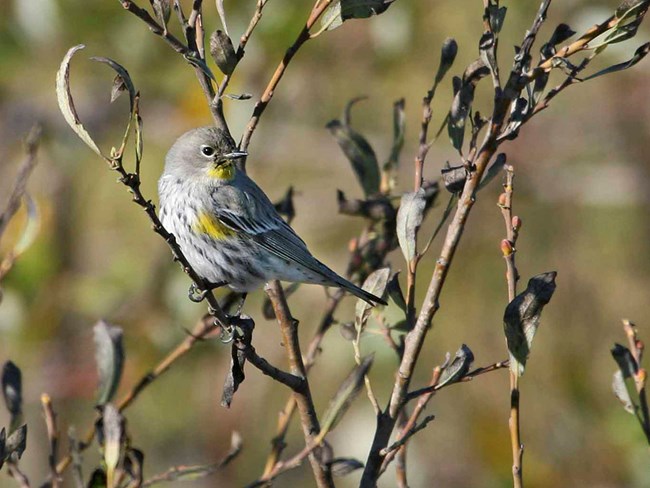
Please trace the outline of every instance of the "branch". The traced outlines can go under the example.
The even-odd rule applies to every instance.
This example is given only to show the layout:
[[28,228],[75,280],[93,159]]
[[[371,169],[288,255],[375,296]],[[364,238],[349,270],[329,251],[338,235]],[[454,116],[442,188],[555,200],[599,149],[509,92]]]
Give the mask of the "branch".
[[[300,414],[305,443],[309,445],[315,441],[320,431],[320,427],[310,390],[309,383],[306,376],[306,369],[303,361],[298,338],[298,322],[292,317],[281,286],[277,280],[273,280],[266,286],[266,292],[270,299],[281,330],[284,344],[286,348],[292,374],[302,379],[303,383],[302,388],[294,391],[294,397]],[[331,473],[311,451],[309,458],[318,487],[334,487]]]
[[51,488],[57,488],[60,486],[60,479],[56,470],[58,446],[58,433],[56,423],[56,418],[49,395],[45,394],[41,395],[41,400],[50,446],[50,453],[48,457],[50,470]]

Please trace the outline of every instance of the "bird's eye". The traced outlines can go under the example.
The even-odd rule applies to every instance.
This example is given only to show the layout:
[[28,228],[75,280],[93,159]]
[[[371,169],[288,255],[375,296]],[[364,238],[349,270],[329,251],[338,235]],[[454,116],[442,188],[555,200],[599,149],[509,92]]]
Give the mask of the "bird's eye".
[[204,146],[201,146],[201,153],[207,157],[212,157],[215,153],[215,149],[212,147],[207,145],[202,145]]

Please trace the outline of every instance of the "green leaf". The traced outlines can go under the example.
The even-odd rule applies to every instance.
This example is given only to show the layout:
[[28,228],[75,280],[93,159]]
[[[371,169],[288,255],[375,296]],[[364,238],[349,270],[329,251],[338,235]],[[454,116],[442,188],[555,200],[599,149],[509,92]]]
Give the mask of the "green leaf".
[[108,161],[94,141],[81,123],[76,111],[70,90],[69,79],[70,62],[74,54],[86,46],[80,44],[69,49],[62,62],[56,76],[56,90],[59,107],[66,121],[69,125],[82,140],[87,145],[97,154]]
[[321,26],[327,30],[332,30],[342,25],[344,21],[351,19],[361,19],[366,18],[383,13],[396,0],[335,0],[326,10],[323,14],[321,20]]
[[[362,289],[378,297],[382,297],[385,292],[390,274],[390,268],[386,267],[377,270],[373,272],[368,276],[363,284]],[[358,299],[355,311],[355,329],[358,331],[363,331],[373,306],[362,299]]]
[[101,405],[105,404],[111,400],[117,389],[120,381],[124,362],[124,352],[122,340],[123,333],[121,328],[110,324],[102,320],[93,327],[97,368],[98,369],[99,381],[97,393],[97,403]]
[[348,159],[351,163],[358,180],[362,187],[366,196],[370,196],[375,194],[379,191],[380,181],[380,176],[378,162],[374,151],[366,139],[347,124],[339,120],[333,120],[327,124],[327,128],[334,137]]
[[364,379],[372,364],[374,355],[368,355],[362,359],[359,365],[357,365],[343,382],[334,396],[322,417],[320,436],[331,431],[336,426],[360,391],[364,382]]
[[423,219],[426,201],[424,189],[420,188],[417,192],[408,192],[402,195],[396,221],[396,231],[401,250],[407,262],[410,263],[414,258],[417,252],[416,245],[417,233],[422,223]]
[[645,44],[644,44],[638,48],[632,58],[625,62],[614,65],[602,70],[583,79],[582,81],[587,81],[600,76],[627,69],[633,66],[642,60],[650,51],[650,42]]
[[510,368],[512,372],[519,376],[523,374],[530,351],[534,337],[538,329],[543,308],[550,300],[556,288],[556,272],[548,272],[532,277],[528,283],[526,290],[517,296],[506,308],[504,316],[504,329],[508,348],[510,355]]
[[466,375],[474,359],[473,353],[467,345],[462,344],[455,354],[454,358],[443,370],[436,386],[440,388],[445,385],[457,382]]

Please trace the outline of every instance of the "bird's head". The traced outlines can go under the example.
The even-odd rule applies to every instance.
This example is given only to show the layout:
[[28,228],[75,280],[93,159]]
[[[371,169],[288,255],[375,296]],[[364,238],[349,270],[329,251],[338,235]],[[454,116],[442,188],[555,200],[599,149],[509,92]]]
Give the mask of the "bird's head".
[[164,174],[183,179],[209,178],[219,182],[229,181],[234,178],[237,170],[235,163],[237,159],[244,157],[248,154],[238,150],[234,141],[226,131],[213,127],[202,127],[187,132],[178,138],[167,154]]

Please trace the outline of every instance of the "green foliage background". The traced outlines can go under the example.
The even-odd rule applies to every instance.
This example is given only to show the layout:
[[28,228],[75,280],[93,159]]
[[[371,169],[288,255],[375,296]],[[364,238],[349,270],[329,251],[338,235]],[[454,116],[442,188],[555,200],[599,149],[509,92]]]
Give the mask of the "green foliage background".
[[[0,360],[12,359],[23,371],[29,438],[22,466],[36,483],[47,474],[47,442],[39,404],[40,392],[51,394],[63,433],[72,424],[82,433],[92,420],[95,383],[92,326],[100,317],[124,327],[127,357],[123,387],[132,385],[184,336],[205,309],[186,300],[187,278],[170,262],[168,250],[104,164],[73,135],[56,108],[53,76],[67,48],[81,42],[88,46],[73,62],[72,85],[82,120],[105,148],[119,141],[127,100],[108,106],[112,72],[86,58],[92,55],[109,56],[127,67],[142,95],[141,110],[145,126],[144,192],[153,198],[166,151],[178,134],[211,121],[192,69],[116,2],[68,0],[6,2],[0,26],[0,200],[7,196],[20,156],[20,140],[35,119],[44,121],[45,137],[38,166],[29,186],[43,213],[42,234],[6,279],[0,312]],[[504,147],[516,171],[515,212],[524,222],[516,254],[523,287],[531,275],[557,269],[558,290],[545,312],[522,386],[522,433],[525,446],[524,473],[527,487],[566,486],[636,487],[649,486],[648,453],[641,430],[611,394],[611,344],[624,339],[619,319],[626,316],[640,323],[640,335],[649,341],[650,236],[647,137],[650,126],[650,107],[647,103],[649,66],[646,60],[630,70],[572,87],[522,130],[520,138]],[[297,189],[295,227],[318,257],[343,273],[348,243],[363,223],[336,213],[336,188],[358,198],[363,195],[345,159],[324,126],[340,114],[347,99],[364,94],[370,98],[353,109],[353,127],[365,133],[382,160],[390,151],[392,102],[404,95],[407,106],[407,139],[401,162],[400,188],[410,189],[421,113],[420,101],[433,80],[443,38],[455,36],[461,49],[451,74],[457,74],[478,55],[477,45],[482,29],[482,2],[398,1],[381,17],[351,22],[305,46],[288,70],[250,146],[249,172],[275,200],[292,184]],[[194,486],[240,486],[260,475],[287,391],[251,367],[230,411],[219,406],[222,381],[229,362],[229,348],[216,341],[201,344],[153,386],[126,412],[134,445],[145,451],[145,468],[150,476],[172,465],[210,463],[226,452],[232,429],[242,432],[246,450],[227,470]],[[511,485],[507,374],[495,373],[441,392],[429,405],[437,419],[411,443],[408,462],[412,486],[503,487]],[[482,192],[455,260],[414,384],[427,382],[432,368],[464,341],[474,350],[477,366],[507,358],[501,323],[507,295],[499,243],[505,232],[497,206],[498,182]],[[233,93],[253,93],[253,100],[226,102],[227,117],[236,136],[242,133],[254,103],[312,6],[308,1],[271,0],[229,90]],[[320,413],[353,364],[353,348],[334,329],[328,334],[311,382]],[[375,425],[371,407],[363,394],[330,438],[338,455],[365,459]],[[616,1],[577,1],[555,3],[539,40],[549,37],[556,23],[565,22],[579,32],[612,14]],[[512,50],[532,21],[539,2],[505,2],[509,8],[500,42],[500,66],[509,67]],[[285,364],[276,323],[261,318],[262,292],[250,296],[246,310],[256,318],[255,348],[274,364]],[[320,317],[325,295],[319,287],[303,286],[289,301],[305,344]],[[377,351],[371,377],[383,404],[391,388],[395,359],[379,335],[367,335],[363,351]],[[254,9],[254,0],[226,3],[230,34],[237,40]],[[430,150],[424,176],[435,179],[445,161],[458,162],[451,146],[444,137]],[[600,63],[614,64],[625,59],[649,36],[646,26],[632,44],[608,49]],[[418,302],[423,298],[439,245],[437,241],[418,271]],[[434,100],[434,128],[443,118],[452,97],[449,77]],[[282,476],[276,486],[310,486],[308,468]],[[296,423],[288,439],[290,453],[302,448],[302,436]],[[440,207],[426,219],[421,236],[428,236],[437,223]],[[206,31],[218,26],[213,4],[206,3]],[[354,301],[349,298],[336,316],[346,321],[352,314]],[[390,257],[394,270],[405,267],[399,249]],[[380,486],[394,486],[394,476],[389,471]],[[87,464],[97,463],[95,448],[86,453]],[[356,486],[357,473],[339,484]],[[3,472],[1,485],[11,483]]]

